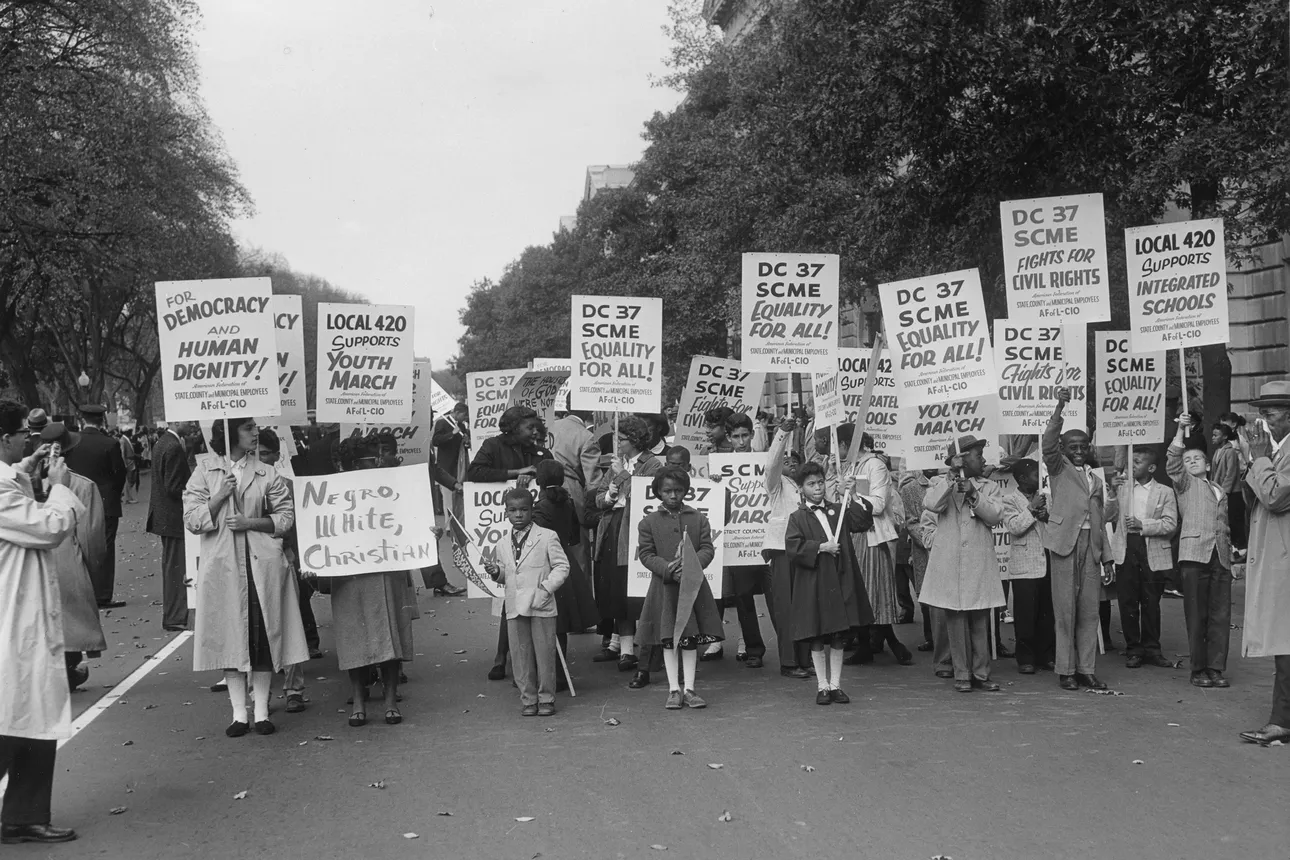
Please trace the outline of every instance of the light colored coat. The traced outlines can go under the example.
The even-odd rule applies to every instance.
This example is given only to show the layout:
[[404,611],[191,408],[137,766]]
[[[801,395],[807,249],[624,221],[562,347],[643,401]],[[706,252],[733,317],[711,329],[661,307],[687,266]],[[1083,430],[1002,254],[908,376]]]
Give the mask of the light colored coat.
[[1221,567],[1228,571],[1231,566],[1231,551],[1227,496],[1220,485],[1211,481],[1196,480],[1187,474],[1182,461],[1183,449],[1171,442],[1167,451],[1166,460],[1167,473],[1173,481],[1181,514],[1181,527],[1179,531],[1179,560],[1207,565],[1216,553]]
[[[1171,540],[1178,529],[1179,521],[1178,504],[1173,490],[1152,480],[1146,485],[1148,489],[1147,517],[1141,521],[1141,533],[1145,541],[1150,569],[1154,571],[1167,571],[1174,567]],[[1131,478],[1123,483],[1117,492],[1118,513],[1111,536],[1113,559],[1117,565],[1124,564],[1127,553],[1127,533],[1126,518],[1134,513],[1135,508],[1133,496],[1135,482]]]
[[1030,510],[1030,500],[1017,488],[1004,495],[1002,522],[1010,537],[1010,551],[1008,565],[1009,579],[1042,579],[1047,574],[1047,560],[1042,536],[1043,523],[1035,519]]
[[1286,441],[1282,448],[1270,458],[1260,458],[1254,461],[1246,476],[1251,516],[1246,573],[1246,592],[1242,654],[1248,657],[1290,655],[1290,441]]
[[920,603],[951,610],[964,611],[978,610],[1005,605],[992,528],[1001,522],[1003,514],[1002,492],[994,482],[980,478],[971,479],[979,499],[974,509],[952,489],[952,484],[944,475],[932,480],[924,499],[925,510],[936,516],[936,527],[931,544],[927,571],[919,598]]
[[505,611],[508,618],[523,616],[554,617],[558,614],[554,594],[566,580],[570,570],[567,556],[555,531],[533,524],[517,562],[512,547],[514,529],[508,530],[504,539],[499,542],[496,561],[500,570],[498,581],[505,585]]
[[69,488],[82,504],[85,510],[76,514],[76,528],[50,554],[58,573],[62,608],[65,649],[69,651],[100,652],[106,649],[105,636],[101,625],[91,572],[93,565],[101,565],[107,554],[104,509],[97,485],[92,481],[75,473],[69,473]]
[[862,498],[867,501],[873,516],[873,527],[865,533],[868,547],[874,547],[886,542],[895,540],[897,536],[897,528],[893,510],[889,509],[892,497],[890,473],[882,459],[872,452],[865,452],[850,472],[859,480],[868,481],[868,491],[862,494],[858,489],[853,491],[853,499],[858,502]]
[[0,735],[50,741],[70,736],[71,711],[64,653],[61,600],[57,574],[49,552],[74,531],[76,516],[85,509],[67,487],[55,484],[46,503],[36,503],[28,476],[0,462],[0,690]]
[[[289,487],[272,467],[256,462],[248,464],[249,476],[219,511],[218,524],[212,517],[207,503],[223,482],[228,471],[225,459],[217,454],[201,455],[184,492],[184,522],[190,532],[201,535],[201,566],[197,581],[197,607],[194,642],[194,672],[228,669],[250,671],[248,620],[249,593],[246,564],[249,550],[251,571],[264,619],[275,669],[309,660],[298,603],[298,586],[284,555],[281,539],[294,524],[294,511]],[[236,500],[239,510],[249,517],[270,517],[275,528],[272,535],[258,531],[232,532],[224,523]]]
[[1109,507],[1104,511],[1103,500],[1105,493],[1103,479],[1096,471],[1077,468],[1063,454],[1060,447],[1062,422],[1060,418],[1049,420],[1042,438],[1043,459],[1048,470],[1050,491],[1049,518],[1043,531],[1045,548],[1059,556],[1069,556],[1074,550],[1086,516],[1090,526],[1090,547],[1096,559],[1101,562],[1112,561],[1111,549],[1105,533],[1104,522],[1116,520],[1118,504],[1112,496]]

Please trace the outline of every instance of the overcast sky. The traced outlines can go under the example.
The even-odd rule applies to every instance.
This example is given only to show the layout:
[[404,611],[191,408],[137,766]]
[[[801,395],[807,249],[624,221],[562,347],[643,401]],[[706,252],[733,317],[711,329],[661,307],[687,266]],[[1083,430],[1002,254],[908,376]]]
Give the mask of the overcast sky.
[[379,303],[416,305],[416,352],[442,366],[456,353],[459,311],[474,280],[494,277],[527,246],[549,242],[561,216],[576,212],[588,164],[634,162],[643,152],[642,123],[658,110],[670,110],[680,96],[649,84],[648,75],[661,73],[668,46],[664,0],[385,0],[364,4],[327,0],[205,0],[197,37],[206,106],[257,205],[255,217],[234,224],[239,240],[284,255],[294,270],[318,275]]

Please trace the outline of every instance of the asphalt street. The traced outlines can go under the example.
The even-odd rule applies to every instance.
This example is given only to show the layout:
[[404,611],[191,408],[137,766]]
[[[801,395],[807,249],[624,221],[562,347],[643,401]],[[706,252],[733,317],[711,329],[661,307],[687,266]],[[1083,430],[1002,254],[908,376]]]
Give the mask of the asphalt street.
[[[520,718],[518,697],[508,682],[487,681],[496,629],[487,601],[436,598],[424,591],[400,725],[346,726],[348,686],[331,653],[328,598],[314,597],[326,655],[307,666],[309,710],[287,715],[275,694],[275,735],[226,739],[227,695],[208,692],[216,675],[191,671],[191,640],[158,661],[153,658],[173,637],[161,630],[159,542],[143,532],[147,504],[128,505],[119,540],[118,596],[129,603],[104,617],[109,646],[73,706],[81,714],[144,663],[156,663],[145,677],[95,718],[60,751],[53,821],[79,830],[81,839],[68,845],[5,847],[4,856],[172,858],[725,858],[834,857],[984,860],[1047,858],[1285,858],[1290,855],[1290,749],[1242,745],[1236,733],[1265,723],[1270,705],[1271,660],[1231,659],[1229,691],[1190,687],[1186,669],[1124,668],[1122,657],[1104,656],[1097,671],[1119,695],[1061,692],[1053,675],[1019,676],[1012,661],[995,662],[1003,692],[959,694],[933,675],[927,653],[905,668],[884,653],[870,666],[844,669],[849,706],[816,706],[814,684],[780,677],[771,645],[765,670],[749,670],[731,658],[699,666],[699,691],[710,703],[706,711],[665,711],[666,683],[633,692],[612,664],[592,664],[598,637],[574,636],[570,647],[577,698],[561,695],[553,718]],[[1187,652],[1181,601],[1165,602],[1164,652],[1177,660]],[[918,644],[918,627],[896,628],[906,645]],[[1233,625],[1240,627],[1243,588],[1237,583]],[[1239,655],[1240,629],[1232,630],[1233,653]],[[739,636],[732,612],[728,637]]]

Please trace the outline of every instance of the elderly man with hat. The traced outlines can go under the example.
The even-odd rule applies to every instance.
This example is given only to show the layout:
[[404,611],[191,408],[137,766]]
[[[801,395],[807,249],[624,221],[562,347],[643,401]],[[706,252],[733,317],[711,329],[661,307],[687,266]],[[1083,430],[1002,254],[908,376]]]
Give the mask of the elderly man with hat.
[[[1056,641],[1055,667],[1062,689],[1078,690],[1081,686],[1099,690],[1107,688],[1095,675],[1101,586],[1114,580],[1113,553],[1105,533],[1104,522],[1117,520],[1118,510],[1114,495],[1106,497],[1100,473],[1087,464],[1092,439],[1083,428],[1062,432],[1063,410],[1072,397],[1069,389],[1060,388],[1055,409],[1042,437],[1042,452],[1049,475],[1051,503],[1042,542],[1049,554]],[[1109,499],[1104,513],[1103,498]]]
[[1279,741],[1290,744],[1290,443],[1290,381],[1275,381],[1262,386],[1259,397],[1250,403],[1258,409],[1261,420],[1248,429],[1249,452],[1253,461],[1245,479],[1250,522],[1246,574],[1243,657],[1273,656],[1274,660],[1273,704],[1269,722],[1262,729],[1240,733],[1243,740],[1264,745]]
[[28,414],[28,439],[24,449],[24,457],[30,456],[41,443],[40,438],[41,433],[49,423],[49,416],[43,408],[33,408]]
[[968,434],[951,444],[946,460],[951,474],[933,479],[924,497],[925,510],[936,516],[935,536],[932,542],[920,602],[942,611],[953,671],[955,691],[964,692],[975,690],[998,691],[1000,685],[990,680],[991,662],[989,643],[992,611],[1006,604],[995,550],[993,529],[1002,519],[1004,509],[1002,492],[994,482],[984,479],[985,465],[983,450],[988,442]]
[[108,556],[94,583],[96,599],[100,608],[117,608],[125,605],[124,601],[118,601],[113,598],[115,574],[115,541],[122,510],[121,500],[127,476],[127,472],[119,442],[106,433],[106,408],[101,405],[86,405],[80,408],[83,424],[80,443],[66,457],[68,467],[73,471],[93,481],[98,487],[103,500],[105,520],[105,532]]

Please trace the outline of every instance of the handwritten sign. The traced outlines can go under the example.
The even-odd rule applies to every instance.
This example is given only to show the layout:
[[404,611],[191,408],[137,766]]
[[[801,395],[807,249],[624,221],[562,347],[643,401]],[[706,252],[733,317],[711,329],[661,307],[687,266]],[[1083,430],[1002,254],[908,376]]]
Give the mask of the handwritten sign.
[[[685,504],[701,512],[707,517],[711,530],[715,552],[713,560],[705,567],[704,572],[715,597],[721,594],[724,551],[724,522],[726,506],[726,491],[721,484],[702,478],[691,478],[691,487],[685,498]],[[628,524],[630,528],[628,578],[628,597],[645,597],[653,575],[639,560],[639,523],[660,505],[651,488],[653,477],[633,477]]]
[[995,364],[999,374],[1000,429],[1003,434],[1041,435],[1056,405],[1058,387],[1069,387],[1073,396],[1063,413],[1067,427],[1086,428],[1087,364],[1087,328],[1082,325],[1067,326],[1019,324],[1009,320],[998,319],[994,325]]
[[438,417],[450,415],[457,402],[430,374],[428,382],[430,391],[430,406],[434,415]]
[[740,361],[697,354],[692,358],[687,384],[680,400],[675,428],[675,445],[683,446],[690,450],[692,455],[691,463],[698,474],[706,474],[708,453],[711,447],[705,428],[705,413],[721,407],[727,407],[740,414],[755,415],[763,391],[765,373],[743,371]]
[[1000,202],[1005,278],[1010,320],[1019,324],[1082,324],[1111,320],[1103,200],[1102,193]]
[[936,402],[992,394],[997,383],[978,270],[972,269],[879,285],[879,289],[885,324],[889,336],[898,395],[903,402]]
[[[875,447],[891,456],[900,455],[903,449],[903,438],[898,395],[889,352],[885,347],[880,354],[868,411],[863,418],[864,431],[873,438]],[[838,352],[839,371],[838,376],[844,414],[843,423],[857,423],[862,405],[863,392],[872,350],[868,348],[840,348]]]
[[508,406],[525,406],[532,409],[546,422],[554,421],[557,399],[560,391],[569,385],[570,371],[540,370],[531,370],[522,374],[511,391]]
[[742,257],[742,355],[744,368],[751,371],[836,373],[834,351],[837,347],[839,303],[839,256],[834,254],[789,254],[745,253]]
[[342,439],[352,436],[365,436],[383,432],[391,432],[398,445],[398,461],[400,465],[427,464],[430,459],[430,442],[433,428],[430,385],[430,361],[417,359],[414,363],[412,399],[414,406],[410,421],[406,424],[390,424],[340,423],[340,434]]
[[466,373],[469,427],[472,438],[478,441],[498,433],[498,423],[509,402],[510,393],[519,377],[526,372],[522,369],[497,370]]
[[[463,484],[463,525],[471,542],[478,550],[483,562],[496,562],[499,544],[510,534],[510,525],[506,517],[504,498],[507,492],[516,486],[516,482],[506,483],[479,483],[467,482]],[[468,580],[467,585],[467,596],[473,598],[494,597]],[[535,500],[539,489],[533,484],[529,488]]]
[[1229,333],[1224,226],[1222,219],[1207,219],[1128,228],[1125,233],[1132,347],[1139,353],[1171,348],[1228,343]]
[[[531,370],[545,370],[566,371],[572,374],[572,360],[567,358],[539,358],[532,359]],[[567,412],[570,408],[571,383],[570,379],[566,379],[565,383],[556,395],[554,406],[555,412]]]
[[1153,444],[1165,441],[1165,351],[1138,353],[1132,351],[1130,333],[1121,331],[1095,331],[1095,353],[1096,441],[1098,445]]
[[723,536],[725,566],[752,566],[764,564],[761,552],[771,511],[769,494],[765,484],[767,453],[717,453],[710,456],[711,475],[726,487],[729,512]]
[[414,368],[413,333],[413,306],[374,306],[320,302],[318,306],[316,384],[316,414],[318,422],[405,423],[411,421],[413,408],[412,389]]
[[989,441],[983,453],[987,463],[997,463],[1000,455],[998,416],[999,406],[997,394],[992,393],[983,397],[945,402],[924,403],[901,410],[905,444],[906,469],[927,469],[944,467],[950,443],[962,436],[970,434]]
[[438,562],[434,515],[428,500],[431,489],[428,471],[422,466],[403,466],[394,468],[370,469],[336,474],[293,478],[296,508],[296,522],[302,570],[322,577],[405,570],[431,566]]
[[277,382],[276,334],[270,306],[272,300],[271,283],[268,278],[229,279],[156,282],[158,337],[166,421],[171,422],[259,415],[278,416],[282,409]]
[[572,299],[572,345],[571,404],[574,409],[625,412],[661,412],[661,385],[662,299],[656,298],[574,295]]

